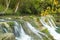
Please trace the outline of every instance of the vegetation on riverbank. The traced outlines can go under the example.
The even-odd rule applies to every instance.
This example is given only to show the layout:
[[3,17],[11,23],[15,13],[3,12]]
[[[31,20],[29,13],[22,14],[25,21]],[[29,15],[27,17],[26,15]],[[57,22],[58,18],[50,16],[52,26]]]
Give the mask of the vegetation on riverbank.
[[50,14],[55,15],[59,15],[60,13],[60,2],[59,4],[60,1],[58,0],[24,0],[26,1],[22,0],[0,0],[0,14],[9,15],[38,15],[42,16],[40,15],[44,16]]

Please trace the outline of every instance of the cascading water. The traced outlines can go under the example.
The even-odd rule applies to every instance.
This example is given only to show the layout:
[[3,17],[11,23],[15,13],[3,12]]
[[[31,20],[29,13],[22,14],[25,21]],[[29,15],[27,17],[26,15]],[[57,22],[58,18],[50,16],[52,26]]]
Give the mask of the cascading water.
[[[19,37],[16,36],[16,40],[31,40],[31,37],[26,34],[25,33],[21,25],[19,26],[17,22],[15,20],[15,25],[14,30],[15,28],[15,34],[19,36]],[[19,29],[19,27],[20,27],[20,28]],[[20,29],[21,29],[21,30],[20,31]],[[18,34],[19,32],[19,35]]]
[[[20,35],[19,37],[16,37],[17,40],[35,40],[32,37],[28,35],[24,32],[23,28],[22,28],[21,23],[20,26],[19,26],[20,28],[17,27],[18,26],[18,23],[17,22],[15,22],[15,29],[16,30],[15,32],[17,36],[18,33],[19,32]],[[41,40],[44,40],[40,34],[41,34],[48,38],[48,36],[45,34],[37,30],[29,22],[26,22],[28,29],[30,29],[35,34],[42,39]],[[19,31],[21,29],[21,31]],[[39,39],[40,40],[40,39]],[[49,40],[50,40],[50,39]]]
[[51,17],[52,16],[47,15],[49,16],[45,16],[41,17],[40,21],[43,25],[44,26],[46,27],[55,40],[60,40],[60,34],[55,31],[57,27]]
[[8,32],[6,28],[2,27],[1,26],[0,24],[0,28],[4,33]]
[[[25,24],[27,25],[27,29],[29,29],[34,34],[34,36],[28,35],[23,28],[23,26],[19,23],[17,21],[5,21],[4,19],[2,22],[4,23],[4,25],[5,25],[4,27],[2,27],[0,26],[1,28],[6,33],[8,32],[8,29],[6,27],[8,27],[9,29],[10,25],[7,22],[14,22],[14,25],[12,29],[13,29],[13,32],[12,33],[14,33],[16,40],[45,40],[43,39],[43,36],[48,38],[48,40],[52,40],[48,38],[48,36],[45,34],[36,29],[29,22],[25,22]],[[34,39],[34,36],[36,36],[37,37],[37,39]],[[7,26],[5,27],[5,26]],[[43,36],[42,36],[43,35]]]
[[41,38],[41,40],[44,40],[40,34],[44,35],[44,36],[48,38],[48,39],[48,40],[52,40],[49,38],[48,37],[46,34],[45,34],[36,29],[28,22],[26,22],[28,26],[29,29],[35,34]]
[[34,33],[42,39],[40,40],[43,40],[42,36],[38,33],[40,32],[38,31],[33,27],[32,26],[29,22],[26,22],[28,26],[29,29]]

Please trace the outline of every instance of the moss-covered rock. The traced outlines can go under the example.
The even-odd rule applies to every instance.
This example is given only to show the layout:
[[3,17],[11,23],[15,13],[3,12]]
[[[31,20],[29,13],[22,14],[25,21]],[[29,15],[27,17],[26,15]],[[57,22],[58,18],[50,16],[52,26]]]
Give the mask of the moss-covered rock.
[[12,33],[5,33],[0,35],[0,40],[16,40],[14,34]]

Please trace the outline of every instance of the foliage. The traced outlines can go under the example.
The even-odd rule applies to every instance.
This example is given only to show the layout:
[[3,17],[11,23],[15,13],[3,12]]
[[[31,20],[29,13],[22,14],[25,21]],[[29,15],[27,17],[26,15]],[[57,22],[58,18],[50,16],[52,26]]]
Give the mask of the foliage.
[[[16,9],[17,8],[17,12],[16,13],[20,14],[21,13],[21,14],[33,14],[35,15],[38,14],[39,15],[57,14],[57,13],[60,13],[60,1],[59,0],[10,0],[10,3],[8,8],[8,10],[7,10],[8,12],[5,13],[14,13],[14,12]],[[9,1],[9,0],[5,0],[3,1],[3,0],[0,0],[0,11],[3,11],[6,8],[6,1]],[[19,5],[18,5],[18,2],[19,2]],[[18,8],[17,8],[18,7]]]
[[5,7],[2,5],[0,5],[0,12],[4,11]]
[[9,8],[5,13],[10,14],[8,13],[13,13],[13,10]]
[[14,22],[8,22],[9,26],[12,26],[10,27],[14,26]]

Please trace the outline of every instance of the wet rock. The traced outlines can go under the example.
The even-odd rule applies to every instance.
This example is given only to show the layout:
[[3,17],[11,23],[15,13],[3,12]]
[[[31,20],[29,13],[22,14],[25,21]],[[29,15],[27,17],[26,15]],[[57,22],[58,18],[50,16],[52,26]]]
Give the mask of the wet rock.
[[5,33],[0,35],[0,40],[16,40],[14,34],[12,33]]
[[[1,30],[5,32],[13,32],[12,27],[11,29],[12,26],[6,22],[4,22],[0,24],[1,26]],[[12,22],[11,24],[13,25]]]

